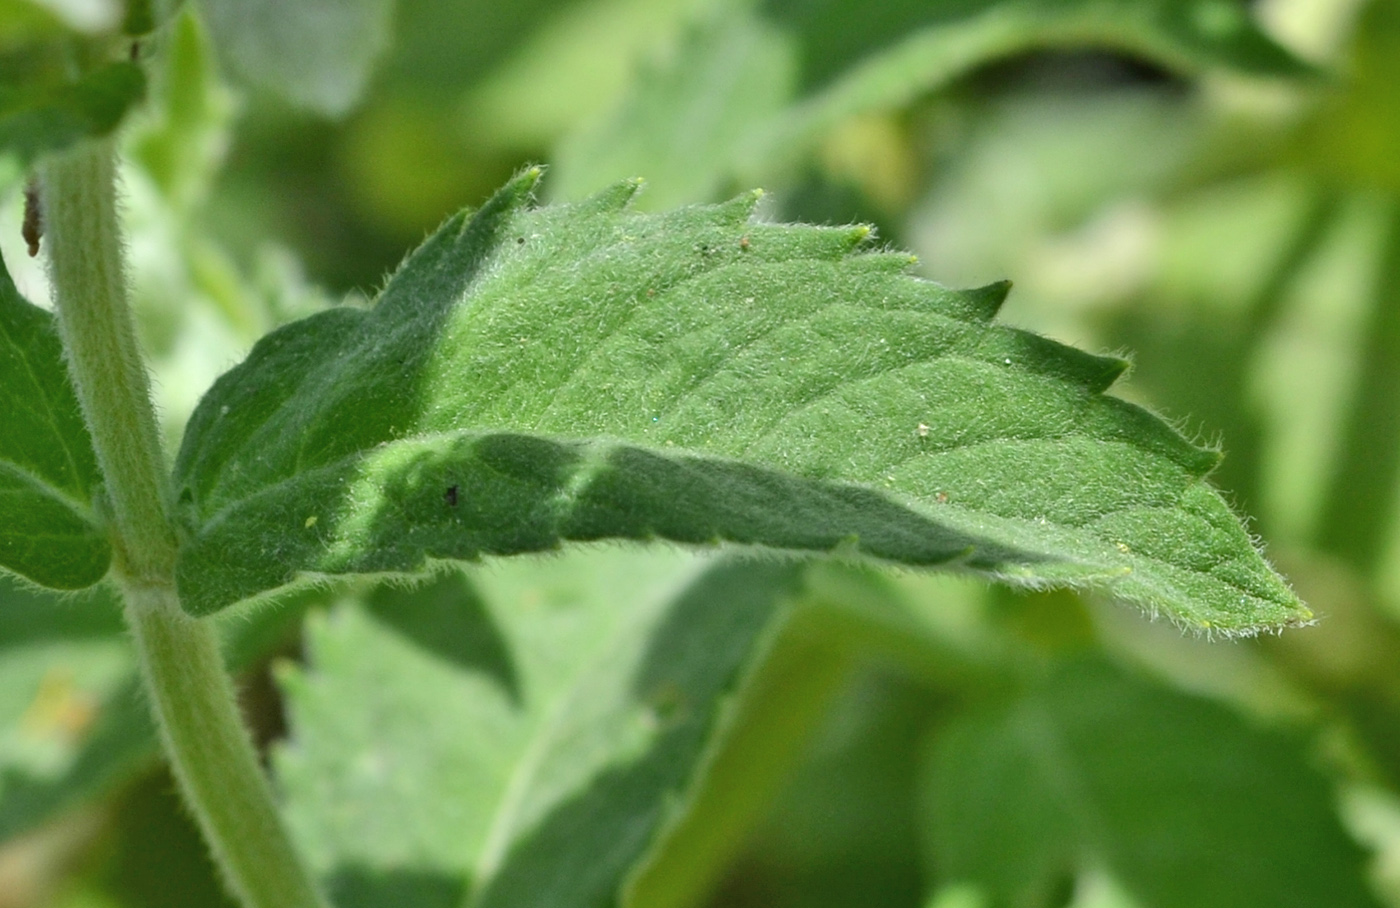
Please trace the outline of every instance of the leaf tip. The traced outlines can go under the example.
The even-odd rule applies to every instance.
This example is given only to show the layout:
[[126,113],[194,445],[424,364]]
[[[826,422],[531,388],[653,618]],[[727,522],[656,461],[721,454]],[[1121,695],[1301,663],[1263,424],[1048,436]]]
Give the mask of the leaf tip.
[[543,165],[535,164],[525,168],[508,183],[506,188],[512,195],[521,196],[529,196],[543,177],[544,169]]
[[1117,355],[1102,355],[1093,357],[1095,373],[1088,378],[1090,390],[1097,392],[1103,392],[1111,386],[1126,372],[1131,368],[1132,363],[1130,359]]
[[994,319],[1008,297],[1013,285],[1010,280],[1002,280],[977,288],[966,291],[967,297],[974,305],[978,316],[984,321],[989,322]]
[[1198,449],[1198,457],[1194,460],[1200,476],[1204,476],[1214,471],[1226,457],[1225,453],[1217,447],[1203,447]]
[[616,182],[585,200],[583,206],[594,211],[604,213],[613,213],[626,210],[646,184],[645,178],[634,177]]
[[734,224],[743,224],[748,222],[753,216],[760,201],[766,194],[764,190],[756,188],[720,204],[717,209],[722,221],[727,221]]

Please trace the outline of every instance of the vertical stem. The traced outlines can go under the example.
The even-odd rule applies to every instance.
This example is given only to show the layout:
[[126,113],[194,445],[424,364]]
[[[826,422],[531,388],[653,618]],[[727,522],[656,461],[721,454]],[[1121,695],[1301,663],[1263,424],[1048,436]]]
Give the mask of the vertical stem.
[[43,171],[43,197],[54,299],[66,355],[103,475],[117,537],[118,569],[131,583],[159,585],[173,574],[176,543],[166,512],[166,474],[150,392],[150,383],[141,357],[127,300],[123,251],[116,211],[114,150],[110,140],[82,146],[52,160]]
[[121,235],[116,213],[114,145],[110,140],[82,145],[50,161],[43,172],[43,198],[55,307],[69,365],[103,475],[117,556],[112,571],[126,598],[126,615],[136,642],[146,686],[173,771],[229,888],[245,908],[319,908],[323,905],[278,819],[274,799],[238,710],[211,625],[186,615],[179,605],[174,578],[177,541],[168,515],[166,471],[145,371],[127,301]]
[[233,689],[223,668],[216,638],[208,621],[187,616],[179,607],[171,590],[128,593],[127,616],[141,656],[143,674],[160,720],[162,740],[185,799],[194,812],[227,883],[242,905],[259,908],[306,908],[323,905],[297,859],[276,811],[273,796],[236,707]]

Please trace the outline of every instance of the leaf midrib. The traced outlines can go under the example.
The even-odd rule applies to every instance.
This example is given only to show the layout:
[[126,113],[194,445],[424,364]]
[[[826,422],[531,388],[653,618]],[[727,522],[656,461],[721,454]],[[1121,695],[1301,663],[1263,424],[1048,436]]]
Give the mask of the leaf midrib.
[[14,462],[6,459],[0,459],[0,472],[16,477],[28,485],[34,487],[37,492],[68,507],[72,512],[90,526],[95,532],[99,530],[95,514],[89,505],[70,496],[66,491],[52,485],[44,478]]
[[[499,429],[466,429],[421,434],[413,438],[384,442],[373,448],[350,453],[332,462],[260,488],[255,494],[236,498],[224,504],[198,528],[199,536],[214,531],[234,512],[248,501],[265,497],[280,498],[284,488],[306,479],[325,474],[355,470],[361,460],[375,450],[403,443],[451,442],[474,436],[488,436],[494,434],[520,434],[519,429],[507,427]],[[596,445],[613,444],[655,452],[666,457],[683,456],[720,460],[711,454],[673,447],[663,449],[614,438],[576,439],[558,438],[557,442]],[[1167,576],[1183,569],[1169,561],[1133,549],[1128,555],[1134,560],[1158,567],[1156,583],[1168,582]],[[1210,572],[1230,559],[1217,557],[1203,572],[1222,585],[1254,601],[1269,602],[1266,598],[1225,578],[1219,577]],[[915,508],[910,498],[867,483],[849,482],[851,486],[865,488],[887,496],[927,518],[934,519],[925,508]],[[965,514],[994,517],[1000,520],[1023,524],[1032,522],[1025,518],[1005,516],[949,502],[939,506]],[[1108,540],[1085,527],[1046,521],[1050,525],[1075,534],[1089,534],[1095,542],[1108,545]],[[1118,508],[1107,509],[1095,520],[1102,520],[1114,515],[1158,506],[1136,504]],[[1091,563],[1061,552],[1060,557],[1067,562]],[[972,444],[996,444],[1004,439],[987,439]],[[1166,507],[1167,512],[1175,512],[1174,508]]]
[[[16,353],[16,358],[23,366],[48,418],[48,423],[59,443],[69,470],[68,479],[78,488],[86,491],[82,476],[69,445],[63,437],[58,417],[49,394],[45,393],[45,384],[35,372],[26,348],[21,347],[9,331],[1,331],[8,346]],[[7,459],[3,462],[18,463]],[[85,519],[92,519],[89,515]]]

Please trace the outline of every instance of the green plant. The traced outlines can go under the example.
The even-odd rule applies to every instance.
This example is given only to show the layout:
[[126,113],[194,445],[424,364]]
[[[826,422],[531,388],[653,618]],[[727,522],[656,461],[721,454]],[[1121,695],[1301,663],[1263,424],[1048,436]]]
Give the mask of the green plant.
[[[85,32],[65,6],[10,0],[0,130],[14,188],[35,174],[54,309],[37,308],[0,272],[0,566],[17,577],[0,604],[9,640],[113,641],[115,609],[123,613],[165,754],[226,886],[241,905],[684,905],[706,898],[860,658],[874,651],[950,699],[985,703],[941,720],[927,751],[923,840],[935,883],[912,897],[939,905],[1064,903],[1064,884],[1118,886],[1146,905],[1374,904],[1322,778],[1289,734],[1253,728],[1225,708],[1141,680],[1083,653],[1074,619],[1014,609],[1015,634],[978,641],[952,627],[966,590],[875,567],[947,568],[1031,590],[1098,590],[1211,636],[1247,636],[1313,619],[1205,478],[1221,459],[1146,410],[1106,393],[1128,365],[995,322],[1009,286],[954,291],[913,276],[913,257],[873,245],[870,228],[780,224],[754,216],[760,192],[702,205],[733,186],[790,176],[844,128],[943,88],[976,67],[1038,47],[1110,47],[1189,73],[1228,71],[1285,81],[1316,77],[1231,1],[969,2],[930,4],[720,4],[682,37],[675,59],[558,147],[560,201],[537,205],[542,169],[521,168],[477,210],[451,216],[391,274],[370,306],[330,305],[272,266],[271,291],[252,289],[201,220],[228,104],[206,58],[211,43],[234,75],[330,115],[349,111],[387,45],[387,3],[246,5],[206,0],[190,11],[132,2]],[[197,400],[170,468],[133,317],[116,195],[118,126],[131,119],[127,150],[151,183],[184,289],[252,350]],[[99,723],[74,734],[60,771],[5,770],[0,830],[17,833],[112,787],[148,754],[153,730],[129,700],[129,665],[112,656]],[[280,806],[240,716],[227,669],[264,660],[307,615],[312,668],[278,668],[296,736],[273,756]],[[656,212],[626,174],[657,168]],[[486,109],[510,93],[499,85],[473,93],[466,108]],[[139,330],[160,336],[159,308]]]

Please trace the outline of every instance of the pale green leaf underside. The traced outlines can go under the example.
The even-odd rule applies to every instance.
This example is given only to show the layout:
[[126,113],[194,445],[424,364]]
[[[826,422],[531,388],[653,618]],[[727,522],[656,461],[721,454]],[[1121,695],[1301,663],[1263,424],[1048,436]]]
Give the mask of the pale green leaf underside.
[[404,264],[371,310],[337,309],[274,332],[210,391],[193,418],[175,471],[186,538],[177,570],[183,602],[203,614],[292,581],[299,574],[421,570],[427,560],[545,550],[569,540],[657,538],[696,544],[726,541],[793,551],[837,551],[911,565],[949,565],[1025,584],[1107,584],[1119,595],[1197,626],[1240,631],[1304,620],[1310,615],[1264,561],[1221,499],[1200,480],[1219,456],[1192,446],[1157,418],[1103,392],[1125,365],[990,322],[1006,287],[954,292],[908,275],[908,255],[857,251],[867,229],[762,225],[750,220],[755,196],[652,216],[625,210],[636,184],[624,184],[577,206],[529,207],[536,172],[511,182],[474,217],[455,216]]
[[343,115],[358,99],[371,74],[373,66],[388,45],[393,0],[250,0],[200,0],[200,7],[216,47],[234,75],[243,82],[273,92],[294,103],[330,115]]
[[562,558],[513,560],[472,571],[473,584],[454,572],[411,590],[380,590],[365,608],[346,606],[308,627],[308,666],[283,675],[292,735],[274,759],[290,828],[337,904],[350,908],[500,908],[545,905],[564,908],[613,904],[625,877],[683,803],[715,734],[722,728],[724,706],[800,585],[800,565],[730,561],[711,566],[677,551],[575,551]]
[[0,566],[53,589],[79,589],[97,582],[105,575],[112,552],[92,510],[92,496],[100,480],[95,455],[65,366],[53,316],[23,299],[0,262]]

